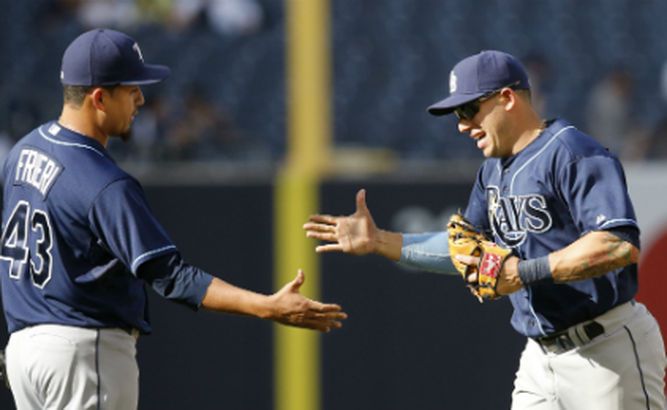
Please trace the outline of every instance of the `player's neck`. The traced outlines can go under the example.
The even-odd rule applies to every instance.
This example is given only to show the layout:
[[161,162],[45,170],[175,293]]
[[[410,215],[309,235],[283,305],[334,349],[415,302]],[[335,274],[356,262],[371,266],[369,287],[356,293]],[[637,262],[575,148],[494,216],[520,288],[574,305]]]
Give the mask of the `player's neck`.
[[530,120],[526,122],[526,125],[522,128],[518,130],[519,135],[513,147],[513,156],[525,148],[539,136],[546,127],[546,122],[537,116],[531,117]]
[[60,117],[58,120],[59,124],[77,133],[95,140],[106,147],[108,140],[108,136],[101,131],[96,125],[96,123],[89,112],[88,114],[84,108],[78,109],[65,104]]

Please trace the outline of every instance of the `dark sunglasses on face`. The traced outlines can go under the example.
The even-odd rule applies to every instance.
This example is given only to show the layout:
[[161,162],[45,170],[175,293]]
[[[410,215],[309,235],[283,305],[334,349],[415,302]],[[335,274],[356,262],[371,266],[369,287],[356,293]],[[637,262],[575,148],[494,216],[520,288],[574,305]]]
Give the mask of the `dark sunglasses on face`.
[[480,107],[480,100],[479,98],[459,106],[454,109],[454,113],[459,120],[466,120],[471,121],[479,111]]
[[459,120],[465,120],[472,121],[475,116],[479,111],[481,102],[489,99],[500,92],[505,88],[515,89],[515,88],[520,82],[516,82],[509,85],[489,92],[474,100],[459,106],[454,109],[454,113]]

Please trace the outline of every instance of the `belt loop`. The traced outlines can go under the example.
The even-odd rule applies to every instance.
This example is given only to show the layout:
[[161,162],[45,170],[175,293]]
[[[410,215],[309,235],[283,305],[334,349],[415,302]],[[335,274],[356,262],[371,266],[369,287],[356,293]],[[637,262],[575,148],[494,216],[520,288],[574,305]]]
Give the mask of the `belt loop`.
[[583,345],[589,342],[590,340],[583,326],[577,325],[571,328],[573,332],[571,332],[576,338],[579,341],[578,345]]

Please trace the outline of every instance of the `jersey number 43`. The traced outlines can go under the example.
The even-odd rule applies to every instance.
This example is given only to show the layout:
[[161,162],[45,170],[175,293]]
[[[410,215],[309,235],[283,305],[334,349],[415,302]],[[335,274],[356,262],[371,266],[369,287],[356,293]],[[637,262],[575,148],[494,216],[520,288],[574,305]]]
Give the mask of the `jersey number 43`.
[[48,214],[41,210],[35,209],[31,211],[29,202],[19,201],[13,210],[7,222],[0,241],[0,261],[9,263],[9,276],[13,279],[19,280],[28,263],[30,275],[33,285],[41,289],[49,282],[51,277],[52,263],[51,251],[53,242],[51,226]]

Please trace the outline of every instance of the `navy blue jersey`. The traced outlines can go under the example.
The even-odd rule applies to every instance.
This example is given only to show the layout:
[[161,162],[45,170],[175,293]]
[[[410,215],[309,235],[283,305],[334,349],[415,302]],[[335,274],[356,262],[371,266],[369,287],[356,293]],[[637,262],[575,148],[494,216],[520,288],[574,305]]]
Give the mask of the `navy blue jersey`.
[[[515,254],[522,259],[538,258],[565,247],[588,232],[629,227],[639,232],[634,211],[628,194],[624,173],[619,160],[589,136],[562,120],[551,121],[541,135],[516,155],[508,158],[491,158],[486,160],[479,171],[465,214],[473,224],[492,234],[496,242],[513,249]],[[597,316],[616,306],[633,298],[637,290],[637,265],[633,264],[595,278],[565,283],[541,282],[524,288],[510,296],[514,309],[512,325],[519,333],[532,337],[544,336]]]
[[3,233],[0,252],[0,279],[4,309],[10,333],[33,324],[50,323],[84,327],[109,327],[136,328],[145,333],[150,332],[146,306],[146,293],[144,283],[136,274],[144,262],[178,251],[148,207],[140,184],[116,165],[103,146],[94,140],[66,129],[54,122],[42,125],[21,139],[11,151],[3,169],[4,193],[2,219]]

